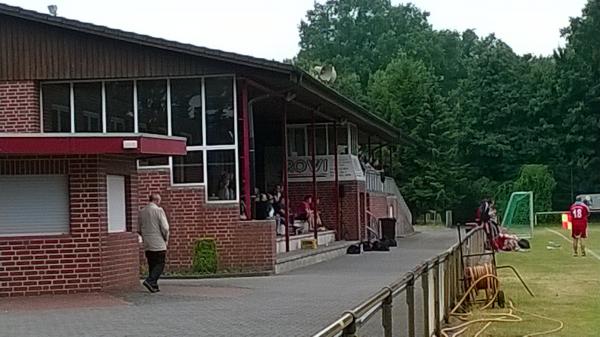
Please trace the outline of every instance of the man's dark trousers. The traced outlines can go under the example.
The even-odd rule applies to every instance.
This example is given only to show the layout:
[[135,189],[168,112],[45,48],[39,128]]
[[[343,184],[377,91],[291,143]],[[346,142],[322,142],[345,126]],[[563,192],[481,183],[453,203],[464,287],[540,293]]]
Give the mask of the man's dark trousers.
[[166,251],[145,251],[145,255],[147,259],[149,268],[149,274],[146,280],[152,287],[159,288],[157,283],[164,269],[165,265],[165,261]]

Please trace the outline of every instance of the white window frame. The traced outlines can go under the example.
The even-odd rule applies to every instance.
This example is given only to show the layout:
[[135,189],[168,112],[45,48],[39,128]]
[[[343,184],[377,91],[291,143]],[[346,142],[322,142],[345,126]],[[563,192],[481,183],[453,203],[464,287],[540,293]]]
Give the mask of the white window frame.
[[[309,130],[312,125],[311,123],[300,123],[296,124],[288,124],[287,129],[304,129],[305,136],[304,147],[305,156],[310,156],[309,139]],[[358,128],[352,123],[348,123],[336,126],[339,128],[345,128],[347,141],[348,141],[347,148],[348,146],[348,154],[352,154],[352,147],[351,127],[354,127],[357,131],[357,137],[358,135]],[[334,123],[315,123],[316,128],[320,127],[325,126],[326,134],[326,155],[333,155],[333,153],[330,153],[329,134],[329,128],[333,127]]]
[[[71,128],[70,133],[75,133],[74,106],[74,92],[73,87],[74,83],[91,82],[102,82],[102,134],[107,134],[106,105],[106,94],[105,83],[115,81],[133,81],[133,87],[134,133],[139,133],[139,124],[137,93],[138,80],[166,80],[167,92],[167,135],[172,136],[171,88],[170,83],[172,79],[201,79],[203,139],[203,145],[197,146],[186,146],[187,151],[203,151],[203,173],[204,181],[201,183],[174,183],[173,174],[173,157],[169,156],[167,165],[145,166],[140,166],[138,160],[136,165],[138,170],[170,169],[170,186],[179,187],[204,187],[205,201],[209,203],[221,204],[226,203],[239,203],[240,199],[239,193],[240,191],[238,135],[237,80],[236,75],[231,73],[197,76],[150,77],[146,78],[116,78],[108,80],[52,81],[45,81],[40,84],[40,131],[43,133],[44,118],[42,88],[43,84],[53,84],[68,83],[70,86],[70,102]],[[205,78],[218,78],[225,77],[231,78],[233,87],[234,137],[234,143],[227,145],[207,145],[206,133],[206,103]],[[233,150],[235,158],[235,172],[233,176],[235,180],[235,200],[208,200],[208,186],[206,182],[208,171],[207,153],[214,150]]]

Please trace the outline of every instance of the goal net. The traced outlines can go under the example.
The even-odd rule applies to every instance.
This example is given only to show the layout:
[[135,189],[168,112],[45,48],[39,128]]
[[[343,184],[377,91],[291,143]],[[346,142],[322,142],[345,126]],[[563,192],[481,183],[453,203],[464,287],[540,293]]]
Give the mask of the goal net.
[[515,192],[511,194],[508,204],[507,204],[502,221],[502,226],[508,229],[512,233],[522,238],[533,238],[534,219],[533,198],[533,192]]

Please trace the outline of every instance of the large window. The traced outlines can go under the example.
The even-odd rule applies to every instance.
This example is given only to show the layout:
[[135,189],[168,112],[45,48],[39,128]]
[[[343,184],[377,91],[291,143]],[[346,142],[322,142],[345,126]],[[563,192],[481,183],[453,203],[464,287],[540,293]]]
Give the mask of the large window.
[[140,133],[161,134],[168,135],[167,124],[167,86],[165,80],[146,80],[137,82],[137,97],[138,119],[138,130]]
[[71,132],[71,119],[70,96],[70,84],[47,84],[42,87],[43,119],[43,132]]
[[180,80],[170,80],[171,88],[170,92],[171,98],[172,135],[186,137],[188,146],[199,145],[203,145],[202,98],[202,86],[201,79],[180,79]]
[[178,184],[185,184],[202,183],[204,182],[203,151],[189,151],[186,156],[181,156],[173,157],[173,183]]
[[74,99],[75,131],[78,132],[102,132],[102,84],[99,82],[85,82],[83,83],[76,83],[73,85]]
[[237,196],[236,178],[235,180],[236,165],[235,150],[214,150],[207,153],[208,168],[207,172],[208,176],[208,201],[236,200]]
[[106,132],[134,132],[134,114],[133,91],[133,81],[116,81],[105,83],[106,117]]
[[234,126],[235,122],[234,117],[234,110],[233,85],[231,77],[205,78],[205,81],[207,137],[207,145],[231,145],[235,144]]
[[307,156],[306,128],[304,127],[288,127],[288,156]]
[[[156,79],[62,83],[42,83],[44,132],[134,132],[185,137],[187,141],[187,156],[141,158],[138,162],[139,168],[171,168],[172,183],[178,185],[205,185],[209,200],[238,200],[238,175],[236,170],[237,150],[235,90],[234,76],[213,76],[192,78]],[[299,148],[305,153],[306,148],[303,128],[300,142]]]
[[63,175],[10,175],[8,176],[0,176],[0,203],[1,207],[0,226],[0,236],[10,236],[52,234],[64,234],[69,233],[69,198],[67,177]]

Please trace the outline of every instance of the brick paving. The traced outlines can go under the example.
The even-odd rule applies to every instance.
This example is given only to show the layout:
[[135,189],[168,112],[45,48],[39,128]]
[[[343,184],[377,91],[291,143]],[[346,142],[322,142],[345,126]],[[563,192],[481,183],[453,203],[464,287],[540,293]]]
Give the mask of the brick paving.
[[[399,240],[399,246],[388,253],[380,252],[367,253],[357,256],[346,256],[281,275],[267,277],[195,280],[164,280],[161,284],[161,293],[149,294],[142,289],[126,294],[77,295],[34,298],[0,299],[0,337],[36,337],[40,336],[57,337],[101,337],[225,336],[309,336],[337,318],[342,312],[355,306],[374,292],[395,280],[418,264],[446,249],[456,241],[456,232],[451,230],[425,230],[415,236]],[[368,330],[375,332],[380,325],[369,324]],[[395,309],[399,316],[405,317],[401,306]]]

